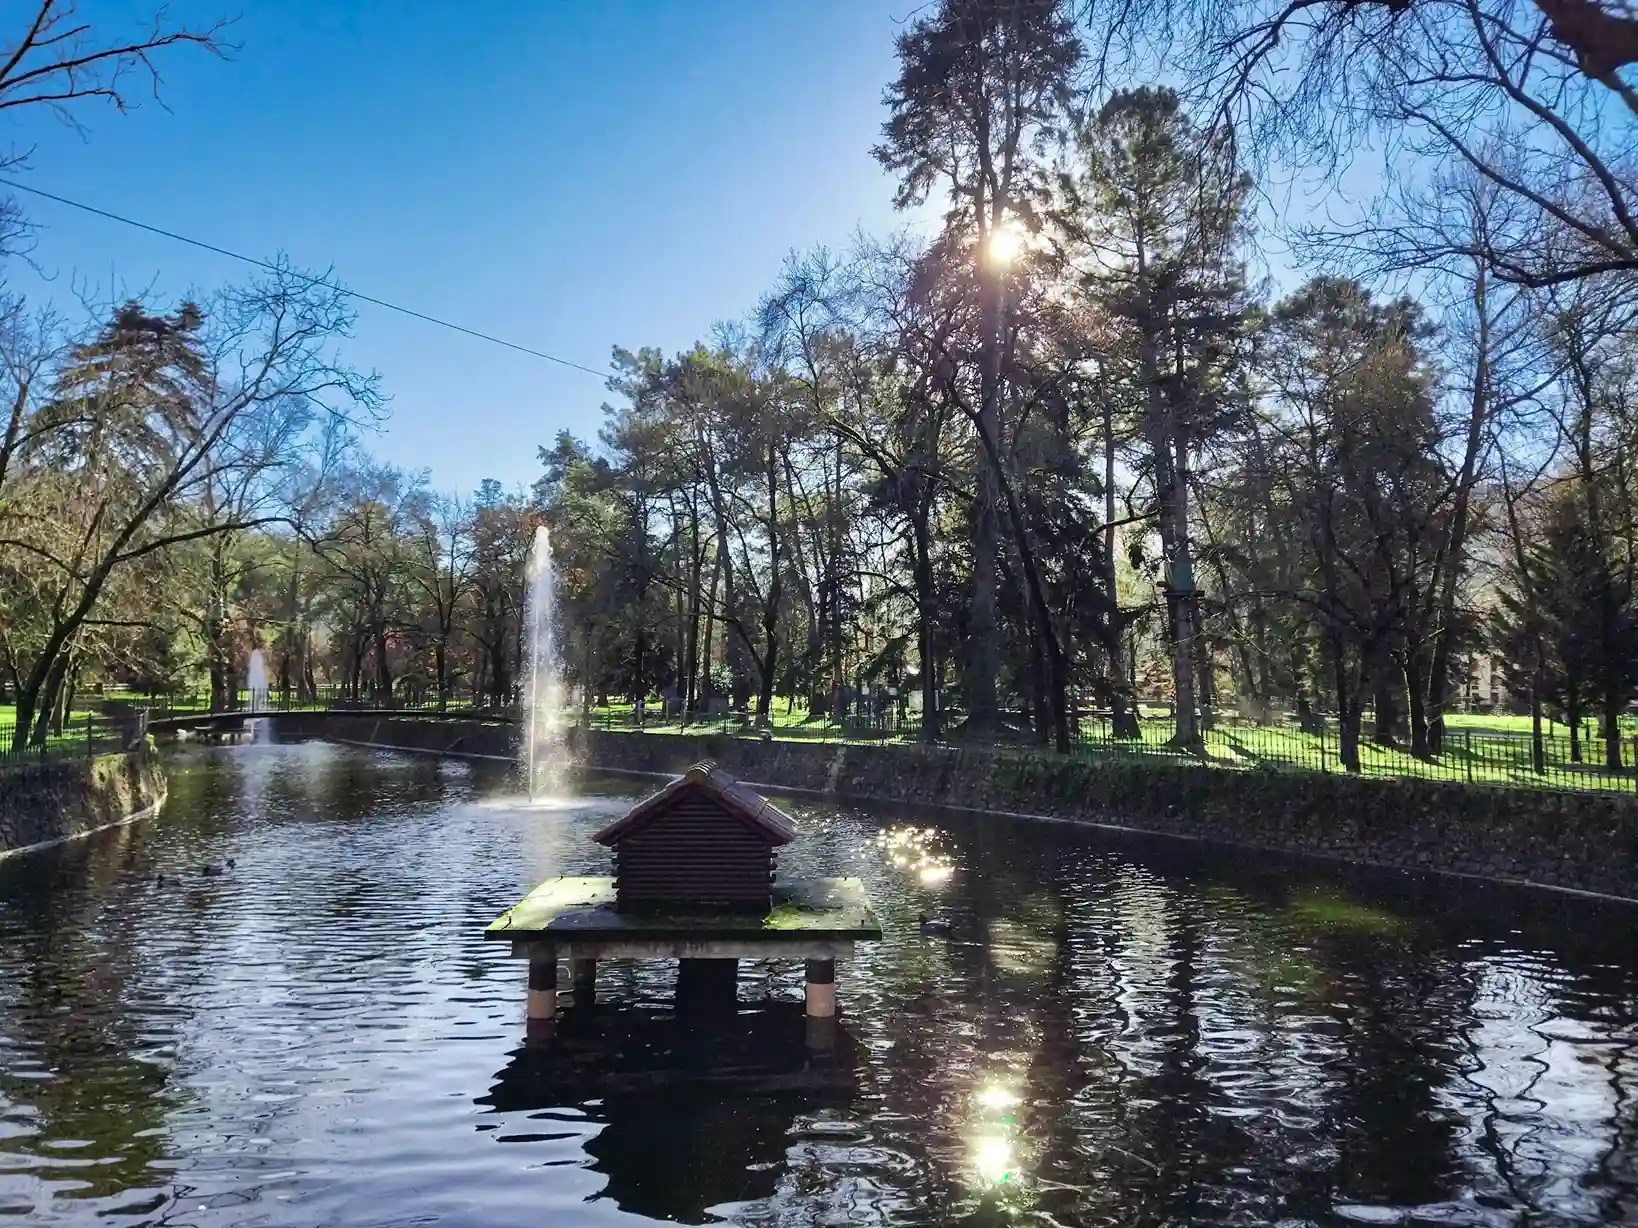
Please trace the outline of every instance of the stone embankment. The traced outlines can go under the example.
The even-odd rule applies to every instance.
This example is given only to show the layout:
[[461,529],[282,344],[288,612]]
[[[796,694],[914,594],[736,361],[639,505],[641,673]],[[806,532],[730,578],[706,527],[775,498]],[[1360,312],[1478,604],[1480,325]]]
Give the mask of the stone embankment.
[[613,770],[670,773],[708,757],[739,778],[772,786],[868,800],[964,808],[1137,828],[1143,831],[1412,870],[1450,872],[1638,899],[1638,800],[1630,795],[1477,787],[1437,781],[1362,779],[1339,774],[1217,770],[1153,760],[1063,760],[1036,753],[972,748],[850,745],[594,732],[581,733],[577,750],[582,763]]
[[[1339,774],[1215,770],[1150,759],[1065,760],[1025,750],[761,741],[726,736],[574,731],[576,761],[590,769],[670,775],[701,759],[712,759],[736,777],[765,786],[877,802],[954,807],[1132,828],[1148,832],[1396,868],[1470,875],[1638,899],[1638,800],[1627,794],[1476,787],[1439,781],[1364,779]],[[515,730],[503,723],[334,714],[280,718],[284,736],[304,734],[423,751],[502,759],[514,756]]]
[[156,810],[166,797],[166,782],[159,756],[146,744],[124,753],[13,763],[0,770],[0,857],[55,843],[146,816]]

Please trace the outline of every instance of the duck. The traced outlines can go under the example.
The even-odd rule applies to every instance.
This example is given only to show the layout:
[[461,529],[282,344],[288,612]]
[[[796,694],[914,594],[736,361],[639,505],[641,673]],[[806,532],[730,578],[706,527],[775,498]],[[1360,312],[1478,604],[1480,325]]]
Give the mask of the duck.
[[207,864],[198,867],[196,872],[200,875],[210,877],[222,875],[225,871],[223,866],[215,864]]
[[926,935],[941,936],[948,936],[952,930],[951,924],[948,920],[940,919],[929,919],[924,913],[917,916],[921,932]]

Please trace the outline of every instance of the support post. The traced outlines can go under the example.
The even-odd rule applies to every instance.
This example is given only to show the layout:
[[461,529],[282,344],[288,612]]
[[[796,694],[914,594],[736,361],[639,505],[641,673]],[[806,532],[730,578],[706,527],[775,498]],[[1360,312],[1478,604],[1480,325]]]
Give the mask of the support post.
[[732,1012],[735,1008],[737,990],[738,960],[731,958],[681,958],[679,964],[676,991],[676,1003],[679,1010],[690,1013]]
[[835,961],[831,959],[808,959],[806,964],[805,1011],[806,1017],[821,1019],[835,1018],[836,1012]]
[[834,1017],[824,1018],[810,1016],[804,1018],[805,1044],[809,1052],[815,1056],[833,1054],[837,1047],[838,1022]]
[[529,965],[527,1017],[530,1021],[555,1019],[557,1012],[557,960],[554,954],[547,956],[536,955],[531,959]]

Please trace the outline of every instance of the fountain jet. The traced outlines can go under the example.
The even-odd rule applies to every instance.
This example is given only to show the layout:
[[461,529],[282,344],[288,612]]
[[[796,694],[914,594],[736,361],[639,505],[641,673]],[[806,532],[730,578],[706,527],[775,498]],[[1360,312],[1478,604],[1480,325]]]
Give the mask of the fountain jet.
[[568,763],[563,724],[565,701],[555,593],[555,577],[548,528],[537,526],[526,563],[525,623],[527,656],[524,679],[524,734],[523,757],[529,796],[532,801],[561,788]]
[[254,719],[256,714],[268,711],[269,690],[265,662],[262,651],[258,647],[250,654],[247,671],[248,711],[251,717],[252,739],[255,743],[264,743],[270,740],[270,731],[265,720]]

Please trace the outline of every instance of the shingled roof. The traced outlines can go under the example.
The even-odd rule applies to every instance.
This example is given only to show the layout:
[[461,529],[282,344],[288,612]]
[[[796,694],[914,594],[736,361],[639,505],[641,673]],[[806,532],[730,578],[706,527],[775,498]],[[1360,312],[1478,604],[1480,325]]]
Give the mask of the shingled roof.
[[792,820],[766,799],[709,764],[704,762],[690,767],[684,774],[641,802],[623,816],[591,837],[598,843],[611,846],[651,823],[694,792],[703,793],[764,836],[770,845],[785,845],[795,838],[797,830]]

